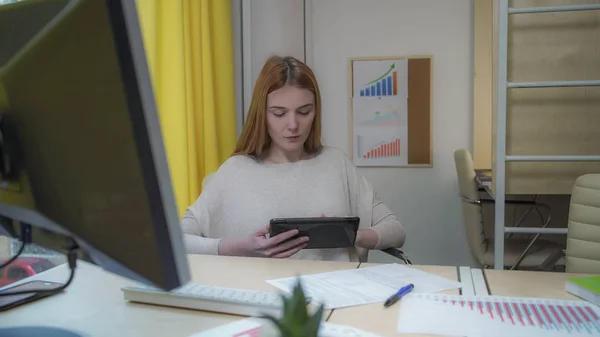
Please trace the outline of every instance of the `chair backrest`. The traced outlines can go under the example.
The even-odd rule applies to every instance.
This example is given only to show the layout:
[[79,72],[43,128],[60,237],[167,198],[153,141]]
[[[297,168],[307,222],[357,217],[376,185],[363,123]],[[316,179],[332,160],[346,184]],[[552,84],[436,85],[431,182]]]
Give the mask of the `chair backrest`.
[[587,273],[600,274],[600,174],[586,174],[576,178],[572,192],[568,220],[568,228],[566,258],[566,271],[574,273]]
[[471,155],[469,151],[465,149],[459,149],[454,152],[455,163],[457,174],[459,187],[467,240],[468,244],[473,255],[480,264],[483,264],[484,256],[488,249],[487,242],[484,234],[483,219],[481,205],[477,203],[480,200],[478,188],[475,178],[476,176]]

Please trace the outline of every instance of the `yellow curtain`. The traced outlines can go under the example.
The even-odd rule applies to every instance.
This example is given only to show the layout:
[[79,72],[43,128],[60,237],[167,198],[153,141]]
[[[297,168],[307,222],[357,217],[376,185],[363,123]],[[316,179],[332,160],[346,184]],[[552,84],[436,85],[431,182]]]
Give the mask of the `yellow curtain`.
[[217,168],[233,151],[236,139],[234,74],[231,11],[231,0],[137,0],[138,9],[147,56],[152,77],[175,195],[180,216],[199,195],[203,178]]

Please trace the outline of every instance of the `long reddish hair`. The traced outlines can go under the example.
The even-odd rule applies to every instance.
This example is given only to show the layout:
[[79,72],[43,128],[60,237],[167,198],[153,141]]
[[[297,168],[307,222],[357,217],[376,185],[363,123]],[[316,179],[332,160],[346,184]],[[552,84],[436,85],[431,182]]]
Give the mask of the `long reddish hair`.
[[321,101],[320,92],[315,75],[307,65],[295,58],[290,56],[285,57],[273,56],[267,60],[258,76],[254,89],[251,103],[249,108],[248,115],[235,149],[233,155],[243,154],[259,157],[269,148],[271,141],[267,127],[267,95],[272,92],[281,88],[286,85],[291,85],[313,91],[315,103],[314,108],[315,114],[309,135],[303,147],[307,153],[312,154],[321,149]]

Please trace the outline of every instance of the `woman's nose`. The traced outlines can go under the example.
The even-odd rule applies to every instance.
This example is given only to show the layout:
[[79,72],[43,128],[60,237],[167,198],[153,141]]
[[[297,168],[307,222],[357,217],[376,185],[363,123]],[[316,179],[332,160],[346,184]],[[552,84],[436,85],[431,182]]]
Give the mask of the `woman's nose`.
[[296,114],[289,114],[290,116],[288,122],[288,128],[294,130],[296,130],[298,127],[298,123]]

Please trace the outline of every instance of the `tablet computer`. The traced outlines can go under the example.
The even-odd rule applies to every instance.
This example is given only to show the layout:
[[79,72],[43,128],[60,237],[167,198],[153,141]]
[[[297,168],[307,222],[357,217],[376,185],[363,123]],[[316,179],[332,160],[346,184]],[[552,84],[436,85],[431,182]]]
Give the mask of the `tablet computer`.
[[307,246],[303,249],[334,248],[345,248],[354,246],[359,225],[360,217],[306,217],[304,218],[275,218],[270,221],[270,231],[269,235],[272,237],[283,232],[295,229],[300,233],[291,239],[303,236],[308,236],[309,240]]

